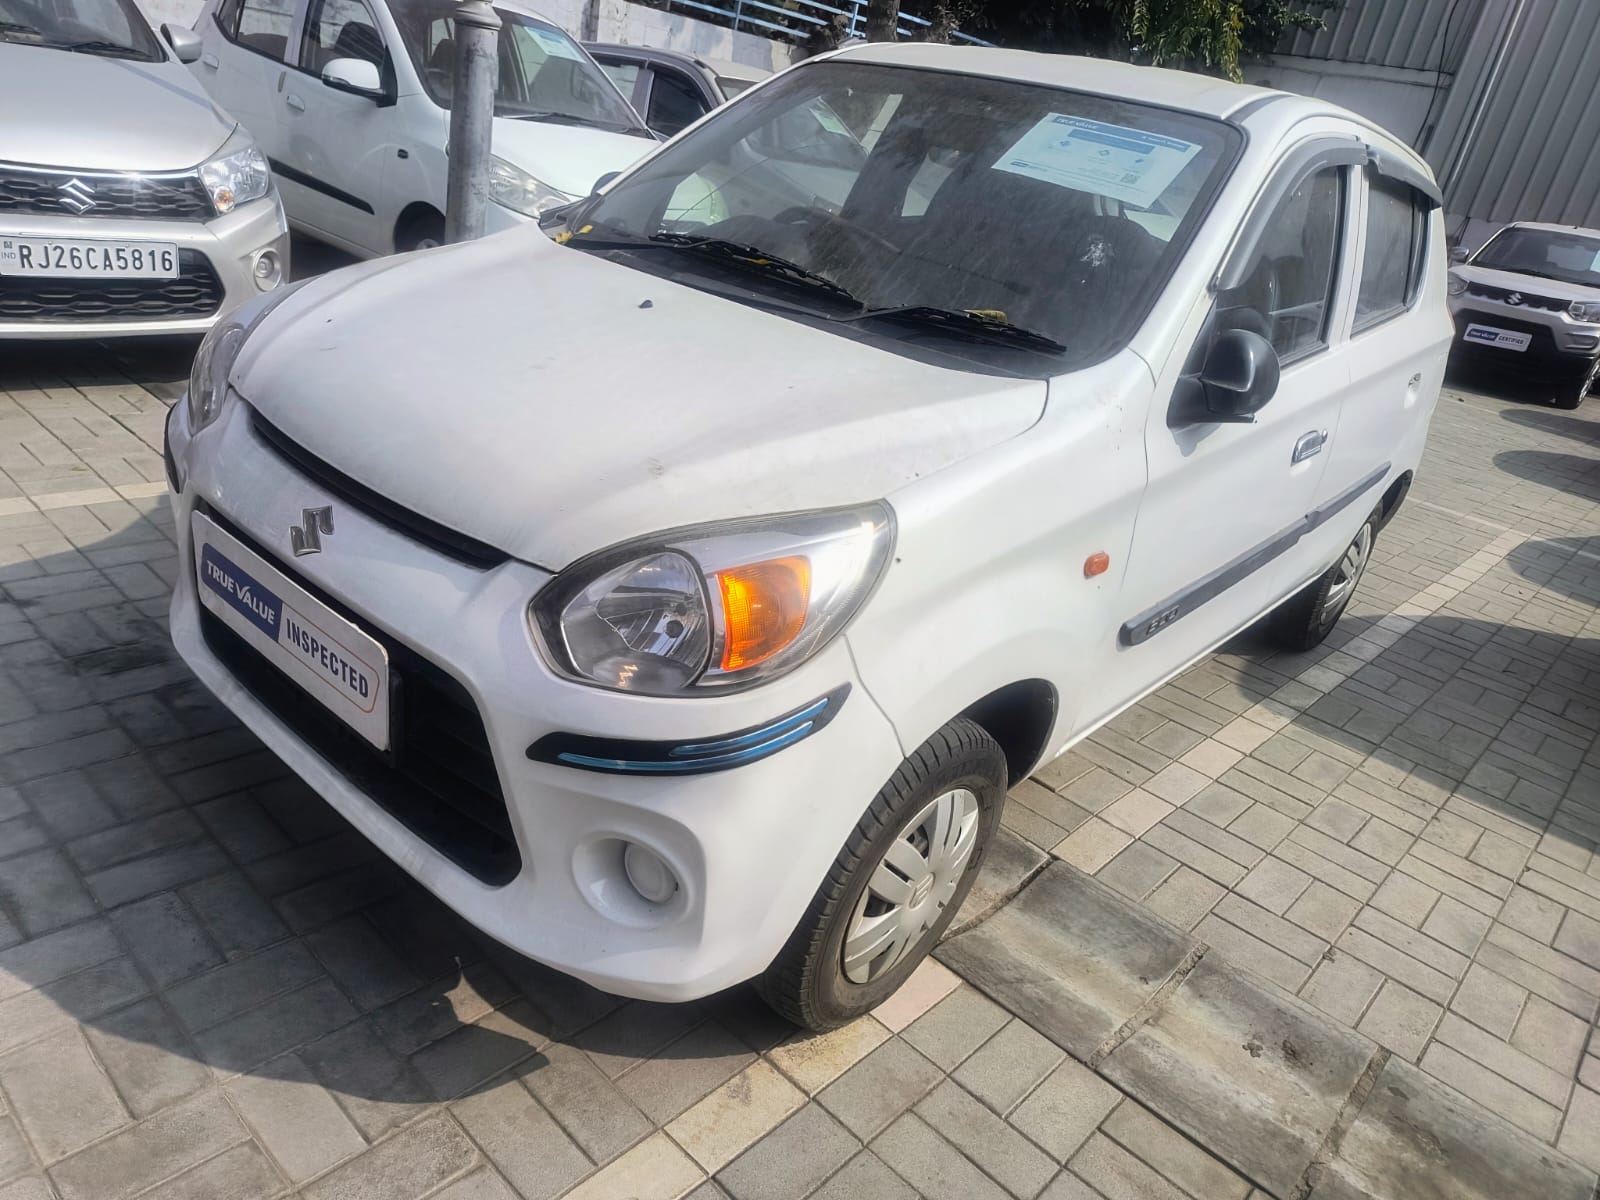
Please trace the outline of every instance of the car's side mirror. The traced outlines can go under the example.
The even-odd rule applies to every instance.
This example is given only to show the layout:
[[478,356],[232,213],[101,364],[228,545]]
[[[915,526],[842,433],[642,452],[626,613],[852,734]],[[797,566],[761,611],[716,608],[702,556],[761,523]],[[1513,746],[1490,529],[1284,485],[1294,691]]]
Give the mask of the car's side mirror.
[[202,38],[190,28],[171,23],[166,23],[161,26],[161,32],[180,63],[193,63],[199,59],[203,50]]
[[1469,251],[1463,246],[1457,245],[1451,247],[1449,251],[1449,261],[1453,264],[1461,264],[1467,262],[1470,256]]
[[622,173],[618,171],[612,171],[601,175],[595,182],[591,190],[591,195],[597,194],[602,190]]
[[1247,422],[1276,395],[1280,379],[1280,364],[1276,351],[1265,337],[1250,330],[1232,329],[1217,335],[1208,352],[1200,376],[1207,409],[1215,421]]
[[373,99],[381,99],[384,93],[378,65],[366,60],[353,58],[336,58],[326,64],[321,75],[322,82],[328,87]]
[[1199,370],[1180,379],[1169,410],[1168,424],[1172,427],[1200,424],[1254,422],[1254,415],[1272,399],[1279,386],[1281,367],[1276,351],[1265,337],[1251,330],[1235,328],[1220,332],[1210,342]]

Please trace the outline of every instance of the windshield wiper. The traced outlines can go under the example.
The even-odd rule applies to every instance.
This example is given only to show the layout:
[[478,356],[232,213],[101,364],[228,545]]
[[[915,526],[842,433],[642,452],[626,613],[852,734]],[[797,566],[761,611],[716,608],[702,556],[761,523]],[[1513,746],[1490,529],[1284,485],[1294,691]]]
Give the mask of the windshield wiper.
[[0,34],[11,33],[17,33],[39,38],[43,36],[41,31],[26,24],[5,20],[0,20]]
[[824,292],[845,303],[861,308],[861,302],[846,288],[820,274],[754,246],[707,236],[673,232],[660,232],[645,238],[617,235],[599,227],[594,236],[580,235],[571,240],[575,243],[598,249],[649,250],[655,248],[696,252],[814,290]]
[[93,54],[124,55],[142,61],[154,61],[150,56],[135,47],[102,39],[92,39],[73,43],[56,44],[52,43],[50,48]]
[[1068,350],[1066,345],[1043,334],[1014,325],[1000,316],[987,312],[975,310],[955,310],[923,305],[905,305],[870,309],[839,319],[850,322],[880,319],[933,327],[953,335],[1061,354]]
[[524,120],[569,125],[587,126],[601,124],[595,119],[574,114],[554,111],[516,111],[495,114],[517,120]]

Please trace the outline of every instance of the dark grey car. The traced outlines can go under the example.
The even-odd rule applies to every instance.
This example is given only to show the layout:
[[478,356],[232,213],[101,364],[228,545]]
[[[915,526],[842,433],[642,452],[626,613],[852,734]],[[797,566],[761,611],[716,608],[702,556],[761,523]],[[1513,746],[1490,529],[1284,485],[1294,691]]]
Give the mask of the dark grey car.
[[585,47],[656,133],[669,138],[707,113],[769,76],[771,71],[729,61],[704,58],[680,51],[639,47],[614,43],[585,43]]

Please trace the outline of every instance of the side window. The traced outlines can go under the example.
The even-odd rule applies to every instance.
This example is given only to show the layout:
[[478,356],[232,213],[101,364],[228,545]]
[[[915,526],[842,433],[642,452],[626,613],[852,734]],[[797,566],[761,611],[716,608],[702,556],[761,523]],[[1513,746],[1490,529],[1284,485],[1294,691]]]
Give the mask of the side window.
[[[294,19],[294,0],[230,0],[233,16],[223,24],[224,33],[245,47],[279,61],[285,61],[289,35]],[[224,20],[227,9],[219,10],[219,20]]]
[[335,59],[350,58],[367,61],[381,68],[384,60],[384,45],[374,17],[361,0],[318,0],[313,6],[303,34],[300,65],[314,74],[320,74],[327,64]]
[[1410,188],[1369,172],[1365,243],[1354,325],[1357,331],[1370,328],[1404,311],[1414,302],[1421,279],[1425,241],[1424,213],[1415,201]]
[[240,0],[222,0],[214,12],[213,19],[224,35],[231,39],[236,38],[239,18]]
[[1219,299],[1223,328],[1247,328],[1264,335],[1285,364],[1323,348],[1327,343],[1346,199],[1346,169],[1331,165],[1313,173],[1279,203],[1252,254],[1243,283]]
[[694,88],[676,72],[656,68],[646,122],[655,131],[668,136],[674,135],[701,117],[708,109],[706,102]]
[[631,104],[637,100],[637,89],[642,67],[638,63],[613,60],[598,59],[602,69]]

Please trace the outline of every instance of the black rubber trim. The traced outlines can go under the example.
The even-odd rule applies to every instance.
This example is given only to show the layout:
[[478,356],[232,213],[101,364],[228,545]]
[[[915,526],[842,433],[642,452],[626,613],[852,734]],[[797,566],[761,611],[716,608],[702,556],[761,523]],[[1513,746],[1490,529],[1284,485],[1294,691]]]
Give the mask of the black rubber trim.
[[374,214],[375,210],[370,203],[318,178],[270,157],[268,161],[272,171],[291,181],[318,192],[367,214]]
[[167,483],[172,494],[179,495],[182,491],[182,486],[175,457],[171,448],[170,433],[170,424],[175,415],[176,405],[173,405],[163,425],[163,439],[162,454]]
[[454,560],[479,569],[490,569],[509,561],[510,555],[492,545],[457,531],[400,505],[320,459],[291,439],[253,408],[251,416],[253,430],[294,468],[339,498],[348,502],[382,524]]
[[[821,731],[836,717],[852,689],[848,682],[816,699],[770,720],[729,733],[664,741],[607,738],[564,732],[549,733],[528,747],[526,753],[530,760],[600,773],[644,777],[677,777],[708,774],[732,769],[767,758]],[[803,726],[795,719],[820,705],[820,710]],[[782,740],[776,747],[755,737],[773,730],[773,741]],[[730,743],[751,743],[735,754]],[[572,762],[570,756],[593,760],[585,763]],[[780,731],[786,727],[799,736],[790,737]]]
[[1119,632],[1119,639],[1123,645],[1132,646],[1142,643],[1229,589],[1289,550],[1304,536],[1350,505],[1388,476],[1391,464],[1386,463],[1321,507],[1310,512],[1288,528],[1123,624]]

